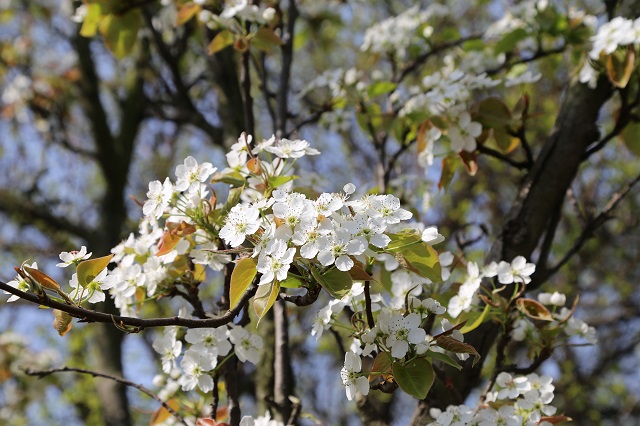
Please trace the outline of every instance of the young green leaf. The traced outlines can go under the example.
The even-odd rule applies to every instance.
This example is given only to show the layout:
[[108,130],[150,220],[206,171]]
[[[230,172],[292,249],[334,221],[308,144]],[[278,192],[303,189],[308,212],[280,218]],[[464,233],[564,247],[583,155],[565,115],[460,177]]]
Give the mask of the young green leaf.
[[85,287],[94,280],[96,276],[102,272],[107,266],[111,260],[114,255],[113,254],[106,256],[102,257],[88,260],[86,260],[78,264],[77,268],[77,272],[78,282],[82,287]]
[[246,257],[240,260],[235,266],[231,275],[230,288],[230,309],[233,309],[237,305],[257,274],[256,263],[255,259]]
[[254,310],[260,320],[271,308],[275,302],[279,293],[280,287],[279,283],[276,280],[271,283],[259,286],[254,298],[253,304]]
[[234,35],[230,31],[225,29],[216,35],[209,45],[208,48],[208,54],[212,55],[220,51],[234,43]]
[[471,312],[460,319],[466,322],[465,326],[460,329],[461,334],[465,334],[474,330],[478,327],[484,322],[486,315],[490,309],[490,305],[485,305],[484,311],[480,312]]
[[395,361],[392,365],[392,369],[394,378],[402,390],[418,399],[425,399],[430,389],[433,384],[435,375],[431,363],[427,360],[423,358],[418,358],[404,365]]
[[334,267],[322,274],[316,269],[312,267],[311,270],[313,276],[324,289],[333,297],[337,299],[341,298],[349,292],[352,286],[353,281],[349,273],[345,271],[341,271]]

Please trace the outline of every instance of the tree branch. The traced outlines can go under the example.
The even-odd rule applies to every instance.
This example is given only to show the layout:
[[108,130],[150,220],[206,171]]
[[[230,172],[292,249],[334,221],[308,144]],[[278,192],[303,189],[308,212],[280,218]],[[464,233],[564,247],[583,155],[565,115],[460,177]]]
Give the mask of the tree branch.
[[188,425],[184,418],[179,414],[168,404],[161,399],[155,394],[141,384],[138,384],[125,379],[106,374],[84,369],[68,367],[63,367],[45,370],[39,370],[25,369],[24,371],[26,375],[42,378],[46,376],[61,372],[72,372],[89,375],[95,377],[104,378],[136,389],[150,397],[158,402],[172,415],[181,423],[185,425]]
[[17,296],[27,301],[40,305],[42,305],[68,313],[72,316],[78,318],[83,322],[110,323],[123,327],[134,327],[138,329],[137,331],[147,328],[170,326],[180,326],[192,328],[201,328],[218,327],[230,323],[238,314],[242,309],[243,305],[256,293],[257,286],[253,285],[247,290],[240,301],[237,306],[222,315],[205,319],[194,319],[179,317],[156,318],[146,319],[114,315],[65,304],[48,298],[41,298],[34,294],[23,292],[1,281],[0,282],[0,289]]

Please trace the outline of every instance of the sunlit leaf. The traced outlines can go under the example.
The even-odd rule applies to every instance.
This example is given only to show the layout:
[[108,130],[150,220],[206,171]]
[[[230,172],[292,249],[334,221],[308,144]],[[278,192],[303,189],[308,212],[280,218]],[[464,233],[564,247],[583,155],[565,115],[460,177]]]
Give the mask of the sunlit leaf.
[[392,365],[393,376],[401,389],[408,394],[418,399],[425,399],[433,383],[435,375],[431,363],[427,360],[423,358],[417,358],[405,365],[395,362]]
[[230,309],[233,309],[239,302],[246,291],[250,286],[257,273],[256,265],[257,266],[255,259],[246,257],[240,260],[235,266],[231,275],[230,288]]
[[483,100],[474,107],[474,120],[480,122],[484,128],[485,127],[495,128],[508,126],[512,124],[513,120],[511,112],[509,108],[502,99],[495,97],[491,97]]
[[[152,413],[150,421],[149,426],[153,426],[161,424],[172,417],[172,414],[163,406],[162,406]],[[170,399],[165,402],[170,408],[177,412],[180,407],[179,402],[175,399]]]
[[86,5],[86,14],[82,22],[82,26],[80,30],[80,35],[84,37],[93,37],[97,32],[99,24],[103,17],[103,12],[101,3],[90,3]]
[[318,270],[312,267],[311,270],[313,276],[324,289],[333,297],[337,299],[340,299],[350,291],[353,281],[349,273],[350,272],[341,271],[335,267],[330,268],[329,270],[321,274]]
[[42,287],[53,290],[60,290],[59,284],[52,278],[45,273],[37,269],[30,267],[26,265],[21,266],[25,272]]
[[53,311],[54,316],[54,320],[53,324],[54,328],[60,336],[64,336],[72,327],[72,318],[69,313],[55,309]]
[[303,282],[299,279],[295,277],[288,277],[284,280],[280,282],[280,286],[283,288],[300,288],[303,284]]
[[254,311],[260,320],[268,311],[269,311],[275,302],[279,293],[280,287],[279,283],[274,280],[273,282],[259,286],[257,291],[254,297],[253,303]]
[[396,259],[406,268],[411,270],[421,276],[435,282],[441,281],[441,267],[437,253],[432,247],[421,240],[421,236],[416,233],[406,232],[407,233],[389,234],[391,241],[385,250],[396,254]]
[[202,9],[201,5],[192,2],[188,2],[182,6],[177,16],[176,25],[181,26],[190,20],[199,13]]
[[286,183],[298,178],[298,176],[290,175],[288,176],[275,176],[269,177],[268,182],[270,187],[275,189],[285,184]]
[[397,84],[389,81],[377,81],[369,86],[367,89],[367,93],[371,98],[382,95],[387,94],[393,91],[397,86]]
[[465,326],[460,329],[460,332],[464,334],[468,333],[474,330],[482,324],[485,320],[486,316],[490,309],[490,305],[486,305],[482,312],[474,311],[468,313],[460,319],[466,322]]
[[100,32],[104,38],[106,46],[116,58],[121,59],[131,52],[137,39],[137,35],[139,30],[142,25],[142,17],[139,9],[135,8],[122,15],[111,14],[102,19],[99,25]]
[[447,189],[453,178],[458,164],[458,160],[454,157],[446,156],[442,160],[441,166],[442,170],[440,179],[438,183],[438,189]]
[[111,260],[114,255],[113,254],[98,258],[86,260],[79,263],[77,267],[77,276],[79,284],[83,287],[85,287],[94,280],[96,276],[102,272],[107,266]]
[[230,31],[225,29],[216,35],[209,45],[207,51],[210,56],[220,51],[234,43],[234,36]]

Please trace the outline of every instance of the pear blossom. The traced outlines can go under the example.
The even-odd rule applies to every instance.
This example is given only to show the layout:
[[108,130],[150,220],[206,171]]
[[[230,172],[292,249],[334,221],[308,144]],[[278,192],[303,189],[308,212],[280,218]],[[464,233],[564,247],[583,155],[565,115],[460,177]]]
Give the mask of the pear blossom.
[[212,377],[207,372],[213,369],[217,360],[215,356],[210,356],[209,354],[188,350],[185,354],[180,365],[183,371],[183,375],[179,378],[178,383],[182,386],[182,390],[187,391],[193,390],[197,386],[203,392],[208,393],[213,389],[214,385]]
[[258,335],[252,334],[243,328],[238,326],[233,326],[228,332],[229,337],[234,346],[234,350],[236,355],[241,362],[245,362],[248,361],[254,364],[259,362],[260,355],[259,350],[262,348],[263,344],[262,338]]
[[538,296],[538,301],[545,305],[564,306],[566,302],[566,296],[563,294],[556,291],[552,293],[540,293]]
[[342,271],[348,271],[353,267],[354,262],[348,255],[359,255],[363,253],[367,246],[365,237],[356,237],[352,239],[351,235],[347,230],[339,229],[332,234],[319,238],[320,250],[317,256],[318,261],[324,266],[335,264],[338,269]]
[[447,134],[451,142],[451,149],[456,152],[463,151],[472,152],[476,149],[476,138],[479,137],[482,132],[482,125],[477,122],[471,121],[471,117],[469,113],[465,111],[459,117],[457,124],[449,128]]
[[155,351],[161,355],[162,367],[164,373],[169,374],[173,368],[176,368],[176,361],[181,353],[182,347],[182,342],[176,339],[177,327],[166,327],[162,335],[155,339],[152,345]]
[[445,240],[444,236],[438,233],[438,229],[434,226],[435,227],[429,227],[423,230],[421,236],[422,241],[430,245],[435,245]]
[[531,389],[531,385],[526,377],[521,376],[513,377],[510,373],[502,372],[497,375],[496,384],[500,389],[497,394],[498,399],[506,399],[504,398],[514,399]]
[[227,330],[226,327],[221,327],[217,328],[210,328],[188,329],[184,339],[192,345],[191,350],[198,352],[208,353],[214,356],[225,356],[231,351],[232,347],[228,340]]
[[200,264],[208,266],[215,271],[220,271],[224,269],[224,265],[228,263],[232,260],[229,254],[218,253],[218,248],[216,244],[212,242],[203,245],[198,249],[193,249],[189,254],[194,264]]
[[148,199],[143,206],[143,213],[147,219],[157,219],[162,216],[169,205],[174,192],[174,188],[168,177],[167,177],[163,183],[157,180],[149,183],[149,190],[146,195]]
[[497,273],[498,275],[498,281],[502,284],[510,284],[516,282],[521,282],[527,285],[531,280],[530,276],[535,272],[535,264],[531,263],[527,263],[526,259],[522,256],[517,256],[510,264],[502,260],[498,265]]
[[55,265],[58,267],[64,268],[73,264],[77,264],[84,260],[89,259],[92,254],[91,252],[87,253],[87,248],[83,245],[79,251],[64,252],[60,253],[59,257],[62,262]]
[[259,217],[260,213],[258,209],[251,206],[247,206],[238,204],[232,208],[227,216],[225,224],[218,235],[232,247],[237,247],[243,243],[247,235],[254,234],[260,227]]
[[287,248],[285,241],[276,238],[270,248],[265,255],[261,255],[257,264],[257,271],[261,273],[262,276],[258,285],[262,285],[270,283],[276,279],[281,282],[286,279],[289,268],[293,260],[296,250],[295,248]]
[[353,400],[357,391],[366,396],[369,392],[369,382],[366,376],[359,374],[361,370],[361,360],[359,356],[352,352],[346,352],[345,357],[344,365],[341,371],[341,375],[343,386],[345,386],[346,394],[349,401]]
[[418,344],[425,340],[426,334],[425,330],[420,327],[421,318],[419,314],[415,313],[411,313],[405,317],[401,314],[395,314],[387,318],[378,316],[380,330],[387,335],[386,343],[391,349],[391,356],[399,359],[405,356],[409,349],[409,344]]
[[201,184],[207,180],[217,169],[213,167],[211,163],[205,162],[199,165],[195,158],[191,156],[188,156],[181,165],[178,165],[175,172],[177,179],[175,186],[175,191],[183,191],[194,192],[198,190]]
[[309,142],[302,140],[291,140],[283,138],[279,140],[276,144],[266,147],[265,150],[274,154],[280,158],[299,158],[305,155],[316,155],[321,153],[317,150],[309,147]]

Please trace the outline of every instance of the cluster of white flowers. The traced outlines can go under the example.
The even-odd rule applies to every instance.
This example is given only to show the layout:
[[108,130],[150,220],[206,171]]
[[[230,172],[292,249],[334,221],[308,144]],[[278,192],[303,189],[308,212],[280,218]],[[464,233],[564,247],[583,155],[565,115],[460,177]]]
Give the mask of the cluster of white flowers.
[[[247,0],[227,0],[223,2],[225,7],[219,15],[213,14],[210,10],[206,9],[201,10],[198,16],[199,21],[212,28],[218,27],[219,25],[226,26],[232,25],[229,21],[235,18],[245,21],[250,21],[262,24],[271,22],[276,15],[276,9],[269,7],[263,9]],[[195,0],[194,3],[199,4],[204,4],[206,0]]]
[[[183,339],[189,346],[183,353],[184,342],[177,338],[178,332],[178,327],[166,327],[162,335],[158,336],[153,343],[154,350],[161,355],[163,373],[169,375],[169,379],[158,379],[159,383],[165,384],[163,395],[169,397],[177,391],[177,384],[181,387],[183,391],[190,391],[197,387],[204,392],[210,392],[213,388],[214,384],[211,373],[218,365],[218,357],[228,356],[232,350],[241,362],[250,362],[257,365],[260,358],[259,352],[263,345],[261,337],[255,334],[250,333],[242,327],[232,325],[215,328],[188,329]],[[177,360],[182,357],[179,366]]]
[[463,426],[467,425],[488,426],[502,425],[513,426],[531,425],[550,426],[554,423],[543,419],[555,415],[556,407],[549,405],[554,397],[554,388],[551,377],[533,373],[526,376],[514,376],[503,371],[496,377],[495,390],[487,394],[486,404],[476,410],[464,405],[458,406],[450,406],[444,411],[434,408],[430,410],[430,416],[436,420],[429,426],[448,426],[452,425]]
[[[561,328],[567,338],[576,337],[584,340],[591,344],[597,344],[597,339],[595,327],[590,326],[584,321],[574,317],[572,311],[564,306],[566,302],[566,295],[556,292],[550,293],[543,292],[538,294],[538,301],[543,305],[550,308],[551,320],[547,323],[547,327],[554,328]],[[513,328],[511,332],[512,339],[516,341],[533,341],[537,340],[540,326],[535,326],[525,315],[518,315],[513,324]]]
[[409,46],[414,45],[424,48],[428,46],[426,42],[433,32],[433,27],[425,25],[430,19],[435,19],[444,17],[449,15],[450,11],[448,7],[437,3],[433,3],[424,10],[419,10],[419,6],[414,6],[395,16],[384,20],[372,26],[365,32],[364,41],[360,50],[380,54],[392,53],[397,55],[402,59],[406,54]]
[[600,60],[602,56],[607,56],[612,54],[620,47],[640,44],[640,18],[633,20],[620,17],[615,17],[610,21],[603,24],[591,39],[592,43],[592,47],[588,55],[589,59],[585,61],[580,71],[579,78],[580,82],[587,84],[591,89],[596,87],[599,72],[592,66],[590,60],[596,61]]
[[470,310],[474,301],[476,300],[476,294],[483,278],[490,278],[497,277],[498,282],[501,284],[521,283],[528,284],[531,280],[530,276],[535,272],[535,264],[527,262],[523,256],[517,256],[511,263],[504,261],[498,263],[492,262],[480,270],[477,264],[473,262],[468,262],[466,279],[459,288],[458,294],[450,299],[448,307],[448,313],[452,318],[456,318],[461,312],[465,312]]

